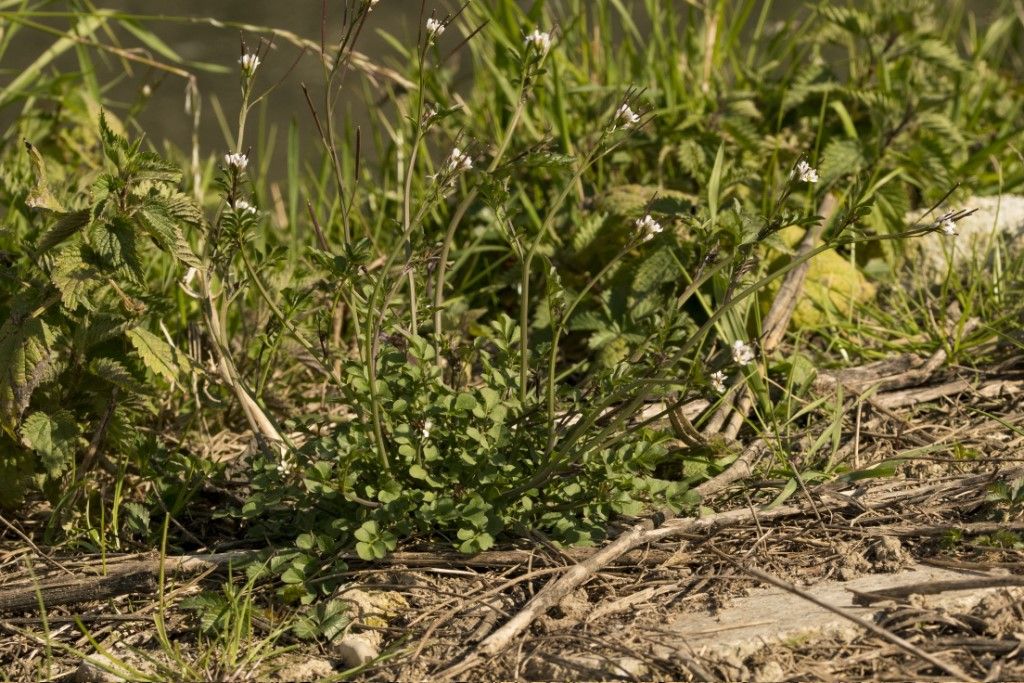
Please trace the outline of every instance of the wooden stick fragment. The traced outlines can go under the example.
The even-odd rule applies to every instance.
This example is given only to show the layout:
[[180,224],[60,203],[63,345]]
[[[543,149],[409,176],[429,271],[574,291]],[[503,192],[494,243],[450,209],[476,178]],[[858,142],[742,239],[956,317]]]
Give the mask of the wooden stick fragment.
[[126,561],[114,561],[107,564],[105,573],[90,574],[84,571],[75,576],[39,581],[22,581],[0,586],[0,613],[9,612],[38,611],[40,600],[46,608],[95,601],[132,593],[153,593],[156,589],[161,566],[166,574],[187,575],[224,567],[232,563],[247,561],[256,555],[251,551],[234,551],[221,553],[145,559],[133,559]]

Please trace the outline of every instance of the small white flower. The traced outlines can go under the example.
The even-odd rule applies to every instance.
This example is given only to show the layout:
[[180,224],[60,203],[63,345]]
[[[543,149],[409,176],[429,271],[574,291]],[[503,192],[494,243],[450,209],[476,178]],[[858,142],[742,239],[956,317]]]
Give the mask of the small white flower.
[[460,172],[464,172],[473,169],[472,161],[469,155],[463,152],[458,147],[454,147],[448,159],[446,166],[447,173],[452,174],[456,174]]
[[275,466],[278,472],[283,476],[287,476],[293,471],[294,467],[292,463],[287,458],[283,457]]
[[637,124],[640,120],[640,116],[634,112],[628,104],[623,103],[616,112],[615,116],[614,127],[622,126],[624,128],[628,128]]
[[650,240],[657,234],[662,232],[663,230],[662,226],[648,214],[641,218],[636,220],[635,225],[637,229],[643,236],[644,241]]
[[939,226],[944,235],[951,236],[955,236],[957,235],[955,223],[951,218],[945,218],[940,222]]
[[244,200],[236,200],[234,207],[236,211],[240,214],[256,214],[257,210],[255,206]]
[[537,49],[541,54],[545,54],[550,49],[551,43],[551,33],[535,30],[524,38],[527,46],[531,45]]
[[240,172],[246,169],[248,163],[248,159],[246,155],[241,153],[234,153],[224,155],[224,161],[227,166],[237,168]]
[[424,422],[421,431],[421,436],[424,441],[429,438],[433,424],[431,419],[427,418]]
[[748,344],[740,339],[733,342],[731,349],[733,361],[740,366],[745,366],[753,362],[755,356],[753,348]]
[[446,27],[445,27],[444,23],[432,17],[427,19],[426,23],[427,37],[429,43],[444,33]]
[[727,377],[723,371],[719,370],[710,375],[710,380],[712,388],[719,393],[724,393],[726,389],[726,384],[725,384]]
[[369,0],[368,11],[372,11],[379,2],[381,0]]
[[794,175],[798,177],[801,182],[812,183],[817,183],[819,179],[817,170],[809,165],[806,161],[802,160],[797,164]]
[[241,56],[238,63],[241,65],[242,72],[247,75],[252,75],[260,64],[261,62],[260,58],[255,53],[248,53]]

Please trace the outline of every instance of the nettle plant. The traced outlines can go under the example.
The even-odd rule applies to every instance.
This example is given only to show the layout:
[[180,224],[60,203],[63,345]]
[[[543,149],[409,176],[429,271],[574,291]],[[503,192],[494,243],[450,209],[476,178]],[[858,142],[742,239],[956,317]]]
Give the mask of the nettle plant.
[[[182,175],[179,168],[114,132],[102,115],[98,122],[100,159],[76,184],[56,188],[47,180],[47,164],[40,152],[26,139],[26,163],[11,170],[8,201],[23,209],[18,241],[19,257],[7,264],[2,326],[0,330],[0,421],[4,451],[0,459],[0,503],[13,504],[23,496],[33,480],[57,499],[67,482],[78,480],[76,468],[87,471],[102,448],[131,453],[153,447],[136,427],[155,415],[155,386],[147,379],[147,370],[173,384],[186,379],[191,367],[155,323],[170,303],[147,282],[152,268],[177,262],[190,268],[200,265],[185,232],[202,224],[203,215],[192,199],[179,191]],[[74,486],[68,495],[79,495]]]

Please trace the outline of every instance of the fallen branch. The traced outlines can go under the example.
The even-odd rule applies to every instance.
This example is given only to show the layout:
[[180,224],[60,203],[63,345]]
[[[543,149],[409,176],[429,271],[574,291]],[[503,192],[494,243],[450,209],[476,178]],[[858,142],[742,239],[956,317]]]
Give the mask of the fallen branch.
[[854,594],[853,602],[857,605],[867,606],[879,602],[903,599],[913,595],[932,595],[944,592],[974,590],[997,587],[1015,587],[1024,586],[1024,576],[1016,575],[1003,575],[1001,576],[987,576],[970,579],[950,581],[935,581],[872,591],[859,591],[847,588]]
[[[38,581],[21,581],[0,586],[0,613],[9,612],[38,611],[41,602],[44,608],[101,600],[132,593],[151,593],[157,590],[161,566],[166,575],[190,575],[253,559],[257,555],[252,551],[233,551],[222,553],[150,558],[108,562],[105,567],[91,568],[74,576]],[[87,571],[103,571],[102,574],[89,575]]]

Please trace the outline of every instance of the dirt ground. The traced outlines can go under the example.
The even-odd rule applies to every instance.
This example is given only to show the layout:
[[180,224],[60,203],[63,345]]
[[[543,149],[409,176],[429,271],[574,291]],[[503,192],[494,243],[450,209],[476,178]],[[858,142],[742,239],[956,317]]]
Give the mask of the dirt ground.
[[[357,680],[753,680],[1024,680],[1024,494],[1012,487],[1024,477],[1018,389],[1003,374],[999,391],[969,390],[898,408],[864,404],[844,455],[861,468],[885,461],[897,463],[891,477],[837,477],[824,484],[804,484],[782,505],[771,505],[781,482],[751,479],[704,502],[707,511],[749,512],[745,520],[647,543],[603,566],[536,619],[502,651],[453,678],[451,667],[475,651],[481,641],[525,606],[548,583],[593,554],[591,549],[560,549],[542,539],[469,557],[413,545],[372,566],[353,558],[343,595],[358,616],[333,643],[302,641],[285,632],[264,655],[233,666],[198,639],[194,612],[178,608],[181,598],[224,585],[222,565],[209,564],[189,573],[169,571],[161,608],[152,557],[107,558],[107,563],[142,562],[116,585],[98,573],[99,558],[59,555],[33,545],[34,524],[5,524],[0,533],[0,669],[7,680],[113,680],[81,663],[100,644],[161,681],[174,666],[154,626],[154,614],[163,613],[168,639],[211,680],[341,680],[360,657],[352,643],[384,655],[349,674]],[[775,614],[743,617],[745,595],[757,602],[765,587],[788,595]],[[960,579],[913,584],[905,591],[879,592],[870,587],[902,586],[900,578],[928,568],[954,573]],[[254,642],[267,639],[287,615],[267,601],[254,620]],[[834,587],[828,626],[810,626],[813,593],[823,585]],[[49,600],[84,576],[101,600]],[[25,602],[25,586],[47,586],[47,620]],[[781,632],[770,628],[787,619],[798,623],[807,614],[808,629]],[[859,581],[860,592],[840,601],[847,582]],[[990,380],[975,378],[971,386],[990,386]],[[802,445],[795,443],[791,457],[799,459]]]

